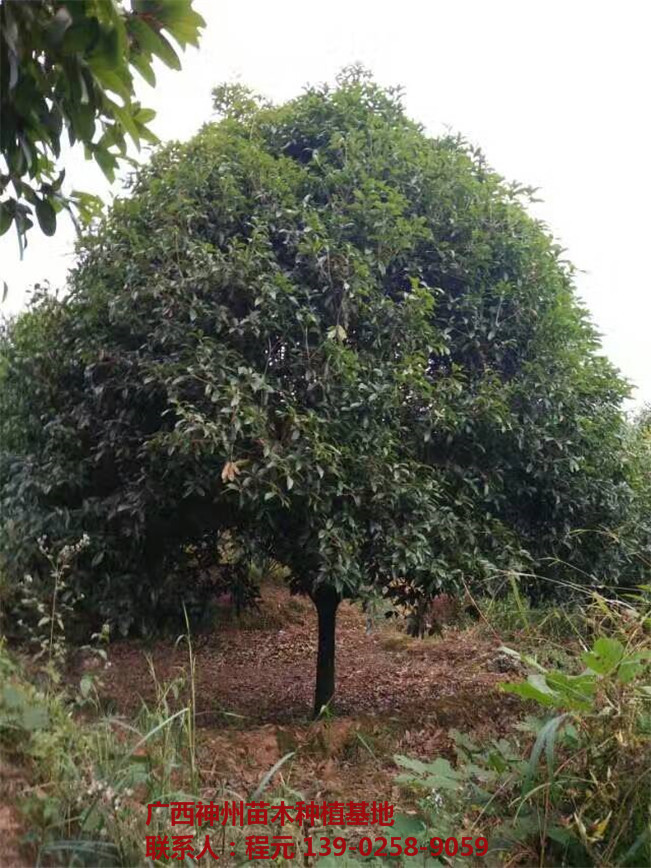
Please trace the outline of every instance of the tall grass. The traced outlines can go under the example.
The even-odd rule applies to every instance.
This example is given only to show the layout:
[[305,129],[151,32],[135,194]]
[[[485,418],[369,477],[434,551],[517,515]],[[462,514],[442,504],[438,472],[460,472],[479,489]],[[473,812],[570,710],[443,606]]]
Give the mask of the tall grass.
[[31,681],[0,644],[0,745],[7,760],[20,770],[29,783],[20,806],[25,821],[27,849],[33,853],[36,864],[117,866],[142,864],[145,836],[167,832],[163,816],[146,827],[147,803],[197,800],[197,772],[193,704],[182,704],[181,697],[188,691],[184,678],[162,685],[151,668],[156,690],[156,701],[142,705],[133,722],[102,713],[97,691],[74,692],[41,687]]

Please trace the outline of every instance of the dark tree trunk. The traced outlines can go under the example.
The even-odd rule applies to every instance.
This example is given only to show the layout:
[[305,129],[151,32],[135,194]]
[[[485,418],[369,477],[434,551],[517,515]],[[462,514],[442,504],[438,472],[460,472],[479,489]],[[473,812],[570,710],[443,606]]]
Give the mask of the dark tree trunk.
[[336,591],[332,587],[324,586],[317,589],[312,598],[317,610],[318,618],[318,638],[316,684],[314,710],[314,718],[318,717],[324,707],[332,700],[335,690],[335,642],[336,614],[340,599]]

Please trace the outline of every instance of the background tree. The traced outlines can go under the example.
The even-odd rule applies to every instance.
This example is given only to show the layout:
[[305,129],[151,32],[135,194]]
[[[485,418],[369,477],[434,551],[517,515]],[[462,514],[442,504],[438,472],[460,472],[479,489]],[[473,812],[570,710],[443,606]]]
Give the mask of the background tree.
[[137,70],[150,85],[156,84],[152,64],[155,56],[172,68],[180,69],[180,62],[169,36],[181,46],[197,45],[204,21],[192,8],[192,0],[131,0],[128,8],[117,0],[2,0],[0,7],[0,109],[2,116],[0,131],[0,235],[14,223],[22,249],[34,213],[43,232],[48,235],[55,233],[57,212],[65,208],[86,218],[96,212],[97,199],[81,192],[64,193],[63,186],[65,171],[59,167],[62,134],[65,127],[70,145],[83,144],[86,156],[95,160],[111,182],[120,160],[127,157],[127,136],[138,149],[142,141],[156,141],[148,125],[155,113],[134,100],[133,70]]
[[623,571],[601,533],[577,534],[617,523],[633,495],[619,456],[627,430],[619,406],[628,389],[600,353],[596,334],[573,296],[572,274],[550,236],[524,210],[528,192],[490,171],[481,154],[454,138],[431,139],[404,115],[398,91],[380,89],[361,70],[348,70],[336,89],[314,88],[281,107],[261,107],[240,89],[220,89],[215,97],[225,119],[207,126],[187,144],[161,148],[99,228],[83,240],[67,298],[47,299],[8,328],[0,353],[1,547],[8,575],[39,569],[35,540],[44,532],[59,544],[86,531],[93,541],[76,574],[90,611],[127,629],[194,591],[188,553],[217,551],[224,536],[244,541],[252,556],[271,554],[288,568],[292,589],[310,595],[318,611],[319,633],[315,710],[334,695],[335,614],[341,598],[359,598],[369,590],[411,603],[470,581],[476,587],[505,568],[550,569],[558,582],[564,561],[572,561],[583,581],[618,581]]

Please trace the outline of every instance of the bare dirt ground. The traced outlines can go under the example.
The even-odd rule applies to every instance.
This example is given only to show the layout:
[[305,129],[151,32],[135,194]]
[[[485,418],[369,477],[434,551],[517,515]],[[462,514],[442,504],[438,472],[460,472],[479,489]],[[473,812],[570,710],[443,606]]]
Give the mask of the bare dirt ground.
[[[396,798],[394,753],[430,758],[451,753],[451,728],[480,736],[500,736],[517,722],[519,702],[498,690],[496,684],[506,678],[497,665],[499,639],[487,636],[479,628],[446,631],[442,637],[419,641],[383,624],[367,634],[365,619],[358,607],[345,603],[340,607],[337,630],[337,684],[336,717],[315,723],[310,720],[316,651],[316,616],[310,601],[290,597],[284,589],[273,586],[265,588],[259,614],[247,617],[243,625],[224,617],[214,634],[195,638],[198,745],[203,778],[209,786],[250,793],[265,773],[287,752],[296,751],[295,758],[282,769],[283,780],[306,797]],[[110,649],[111,668],[104,674],[104,693],[121,713],[133,714],[143,697],[148,703],[155,699],[151,663],[161,682],[188,671],[187,645],[168,641],[149,646],[132,642],[116,642]]]

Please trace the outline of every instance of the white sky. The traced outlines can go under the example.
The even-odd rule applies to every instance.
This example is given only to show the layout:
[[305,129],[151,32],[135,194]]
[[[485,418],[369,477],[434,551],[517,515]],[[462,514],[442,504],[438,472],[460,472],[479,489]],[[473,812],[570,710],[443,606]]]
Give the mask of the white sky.
[[[403,84],[409,113],[435,135],[449,126],[482,147],[493,167],[507,178],[540,187],[544,203],[536,206],[536,214],[547,222],[580,270],[576,285],[603,336],[606,353],[636,385],[635,402],[651,401],[651,368],[649,361],[651,298],[647,263],[651,174],[648,170],[651,124],[648,106],[651,60],[648,44],[651,22],[651,5],[645,0],[470,0],[333,0],[320,4],[291,0],[272,4],[266,0],[194,0],[207,23],[200,49],[186,52],[181,73],[159,67],[158,86],[153,90],[139,80],[140,99],[159,113],[152,126],[162,139],[190,137],[211,114],[211,88],[220,81],[238,79],[277,101],[296,95],[307,82],[331,81],[342,66],[361,60],[382,84]],[[61,214],[57,234],[48,240],[34,228],[22,262],[13,230],[0,239],[0,277],[10,285],[4,311],[19,310],[32,283],[48,278],[53,286],[61,285],[72,260],[73,229]],[[88,189],[108,198],[111,190],[98,169],[75,150],[66,167],[69,188]]]

